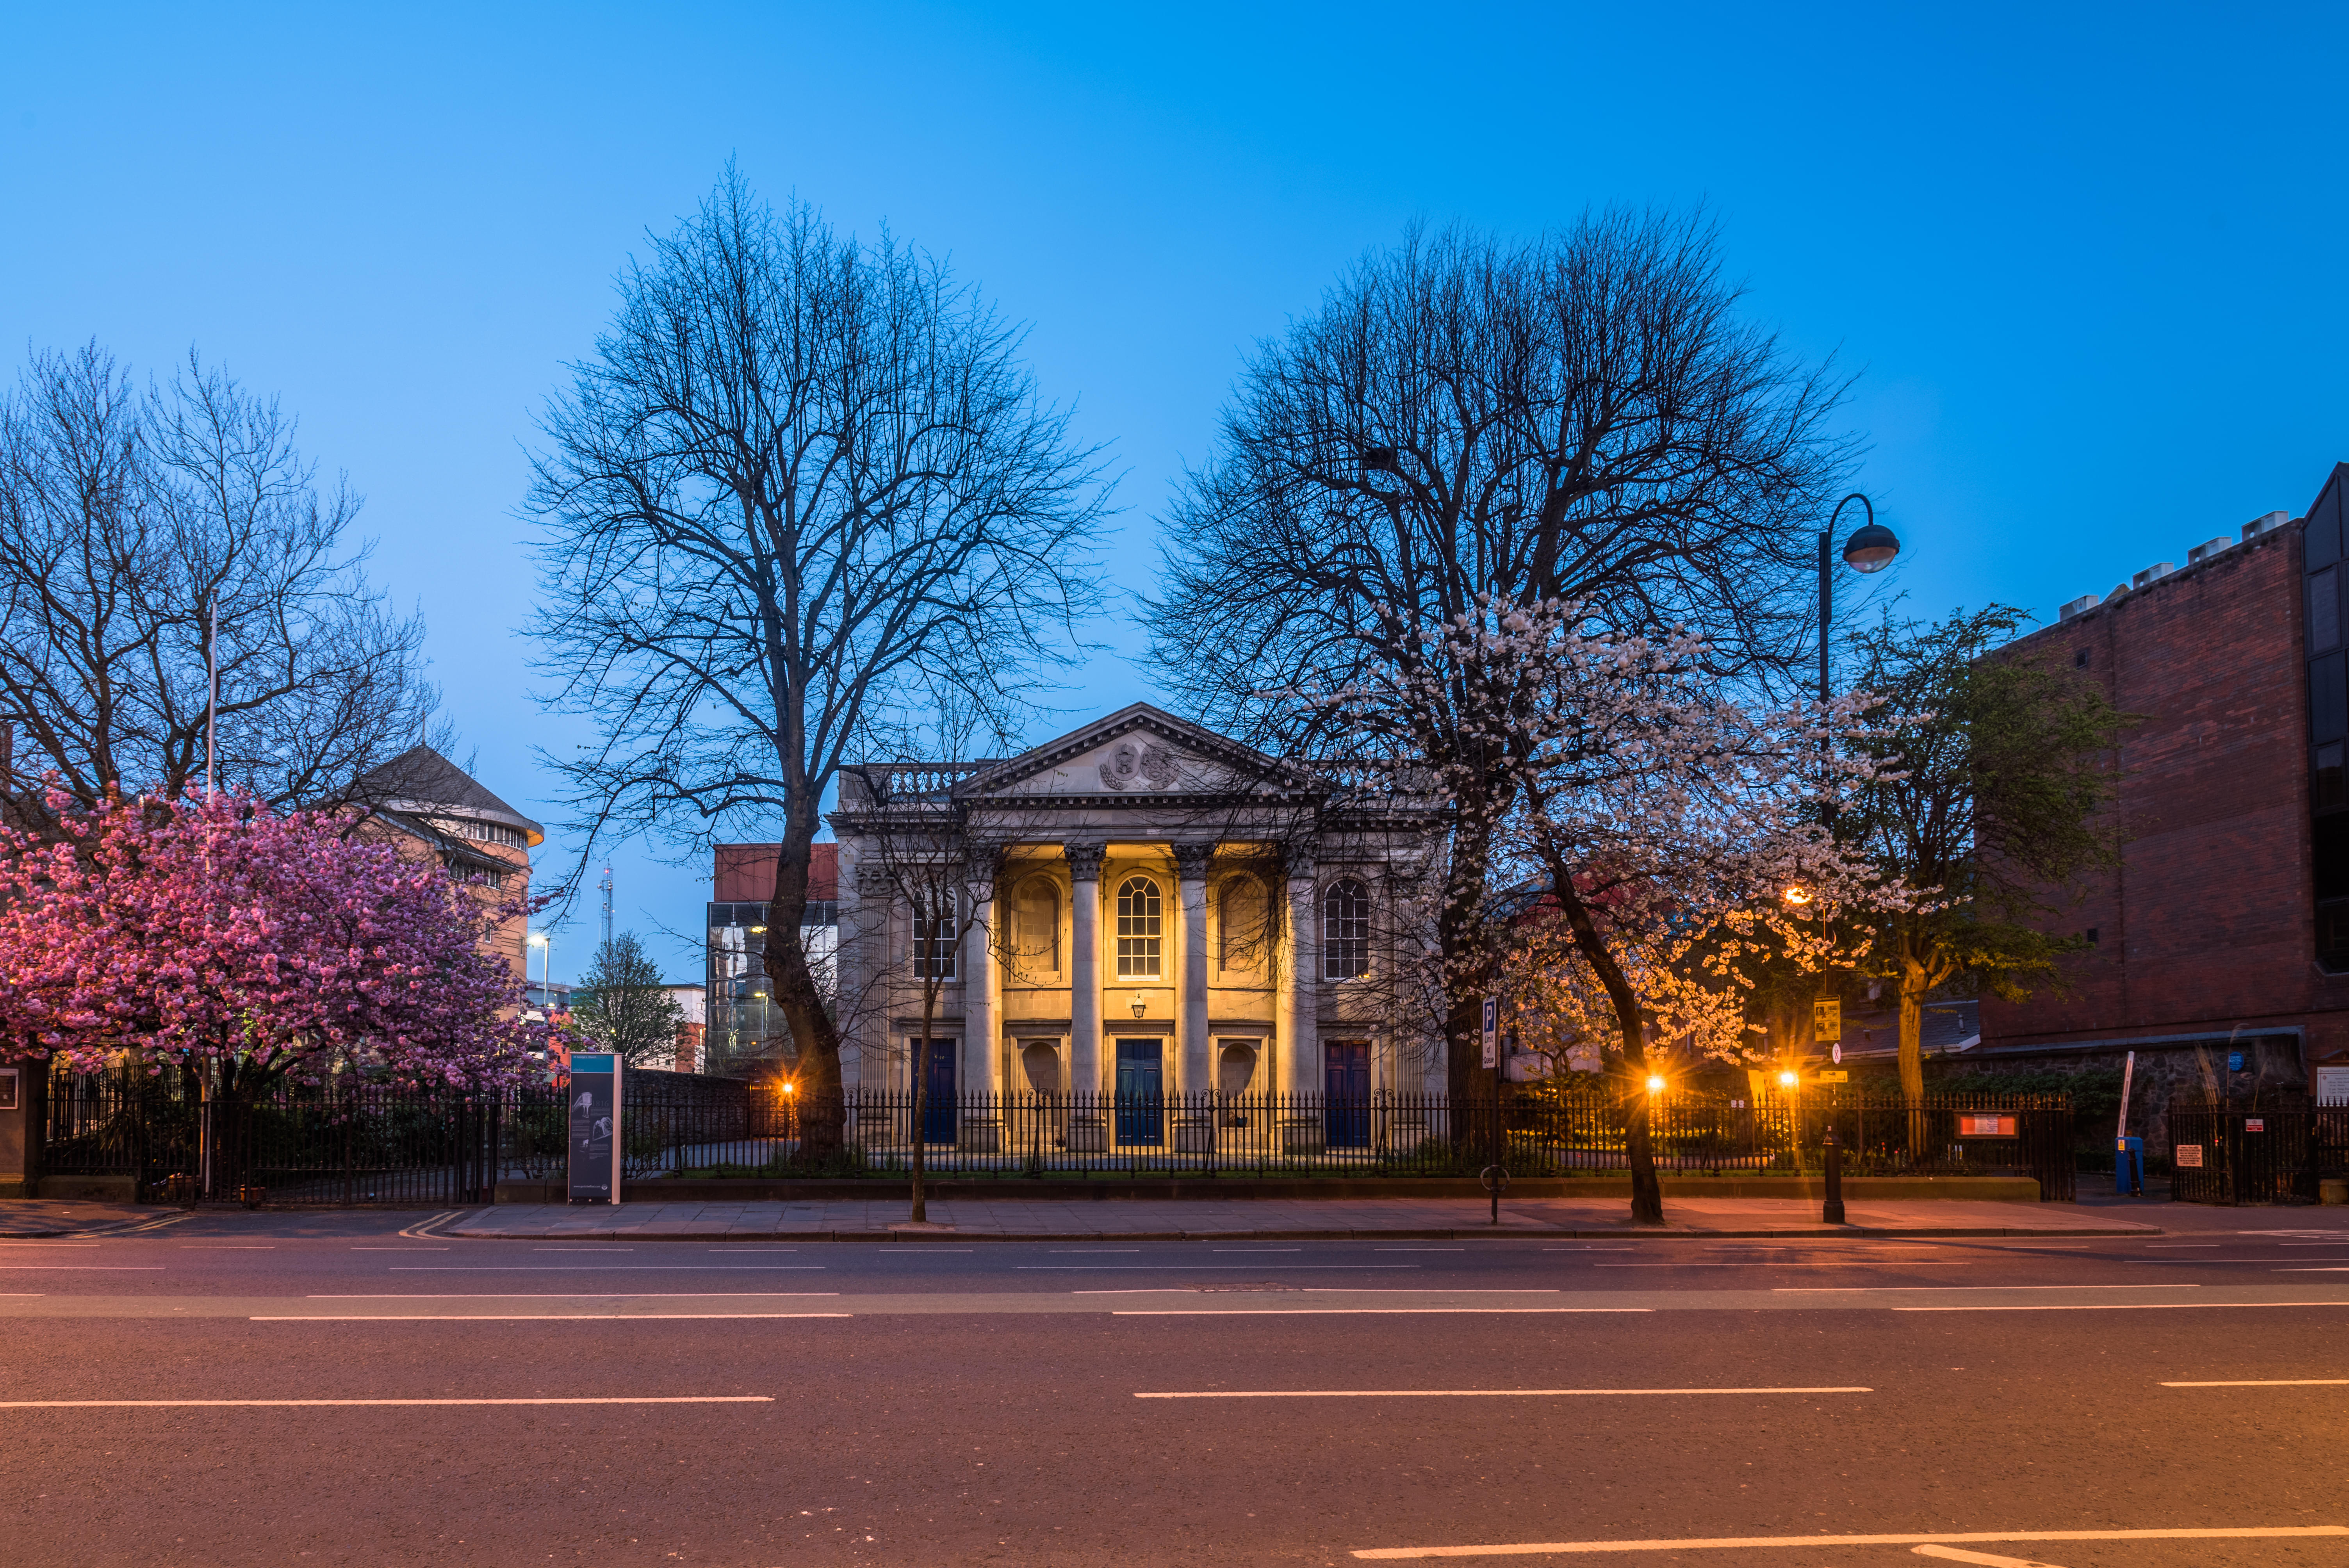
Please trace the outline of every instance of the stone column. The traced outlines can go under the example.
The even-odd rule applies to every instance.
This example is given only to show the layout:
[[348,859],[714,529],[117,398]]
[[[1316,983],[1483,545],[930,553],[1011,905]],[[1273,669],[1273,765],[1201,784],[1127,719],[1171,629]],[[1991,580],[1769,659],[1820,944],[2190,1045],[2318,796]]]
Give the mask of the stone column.
[[[1070,842],[1063,846],[1072,880],[1071,903],[1071,1092],[1081,1099],[1097,1095],[1101,1088],[1102,995],[1099,970],[1100,873],[1106,849],[1102,842]],[[1072,1119],[1070,1134],[1071,1149],[1102,1148],[1103,1127],[1098,1112],[1083,1111]]]
[[1214,846],[1206,844],[1174,844],[1172,849],[1177,870],[1183,931],[1181,955],[1181,997],[1178,1014],[1181,1070],[1180,1089],[1188,1095],[1212,1088],[1211,1047],[1208,1024],[1207,866]]
[[995,1065],[998,1055],[997,967],[993,947],[993,913],[997,901],[991,898],[973,902],[962,939],[959,966],[963,988],[965,1022],[961,1050],[960,1087],[965,1094],[990,1094],[996,1091]]
[[1287,982],[1279,995],[1278,1018],[1288,1093],[1319,1091],[1318,1010],[1319,964],[1314,846],[1309,838],[1289,847],[1286,857],[1288,953]]

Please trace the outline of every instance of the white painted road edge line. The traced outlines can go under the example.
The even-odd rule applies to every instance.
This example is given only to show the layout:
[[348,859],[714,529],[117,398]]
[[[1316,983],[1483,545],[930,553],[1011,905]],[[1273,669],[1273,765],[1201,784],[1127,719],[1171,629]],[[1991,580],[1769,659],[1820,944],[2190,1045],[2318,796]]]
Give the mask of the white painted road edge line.
[[772,1396],[694,1396],[676,1397],[323,1398],[13,1400],[0,1401],[0,1408],[331,1407],[658,1405],[773,1402]]
[[2349,1526],[2337,1525],[2092,1531],[1937,1532],[1573,1542],[1477,1545],[1404,1547],[1354,1550],[1350,1555],[1363,1560],[1404,1560],[1454,1557],[1857,1545],[1914,1545],[1926,1543],[2332,1537],[2349,1535]]
[[512,1315],[441,1314],[427,1315],[391,1315],[386,1314],[254,1315],[248,1320],[259,1322],[439,1322],[582,1321],[586,1320],[644,1321],[725,1318],[849,1318],[848,1313],[709,1313],[706,1314],[565,1313],[562,1314]]
[[1133,1396],[1140,1399],[1305,1398],[1496,1398],[1718,1395],[1857,1394],[1876,1391],[1871,1387],[1857,1386],[1820,1387],[1633,1388],[1418,1389],[1139,1392]]
[[2168,1387],[2200,1387],[2337,1386],[2349,1385],[2349,1378],[2324,1378],[2321,1379],[2266,1379],[2246,1380],[2166,1381],[2158,1386]]
[[1114,1309],[1111,1315],[1274,1315],[1489,1314],[1646,1314],[1657,1309],[1643,1307],[1483,1307],[1361,1308],[1300,1307],[1285,1308]]
[[2349,1306],[2349,1301],[2272,1302],[2230,1302],[2200,1301],[2182,1303],[2017,1304],[2013,1305],[1979,1304],[1924,1306],[1895,1306],[1889,1309],[1897,1312],[1990,1312],[2147,1310]]

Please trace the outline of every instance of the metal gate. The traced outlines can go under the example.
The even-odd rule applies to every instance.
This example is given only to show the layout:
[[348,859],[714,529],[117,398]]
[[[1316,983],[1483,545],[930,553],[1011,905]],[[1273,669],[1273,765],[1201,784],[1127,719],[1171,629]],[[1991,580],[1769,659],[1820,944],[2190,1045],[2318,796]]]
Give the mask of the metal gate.
[[2255,1108],[2196,1099],[2172,1101],[2168,1115],[2172,1200],[2222,1205],[2312,1203],[2318,1200],[2320,1180],[2349,1171],[2349,1106],[2315,1106],[2305,1100],[2285,1100],[2275,1106]]

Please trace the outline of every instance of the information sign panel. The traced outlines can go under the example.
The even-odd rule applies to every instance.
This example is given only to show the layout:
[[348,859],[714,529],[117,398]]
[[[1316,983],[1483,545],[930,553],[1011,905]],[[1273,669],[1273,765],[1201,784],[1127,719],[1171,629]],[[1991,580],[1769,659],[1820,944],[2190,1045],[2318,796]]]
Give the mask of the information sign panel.
[[2204,1166],[2203,1147],[2198,1144],[2182,1144],[2176,1147],[2174,1153],[2174,1162],[2177,1167],[2198,1169]]
[[1484,999],[1482,1019],[1482,1066],[1486,1068],[1495,1068],[1498,1064],[1497,999],[1488,996]]
[[1839,997],[1817,997],[1814,1005],[1814,1038],[1819,1043],[1837,1043],[1841,1039],[1841,1006]]
[[568,1091],[568,1199],[572,1202],[618,1202],[621,1191],[620,1172],[621,1062],[613,1053],[574,1053]]

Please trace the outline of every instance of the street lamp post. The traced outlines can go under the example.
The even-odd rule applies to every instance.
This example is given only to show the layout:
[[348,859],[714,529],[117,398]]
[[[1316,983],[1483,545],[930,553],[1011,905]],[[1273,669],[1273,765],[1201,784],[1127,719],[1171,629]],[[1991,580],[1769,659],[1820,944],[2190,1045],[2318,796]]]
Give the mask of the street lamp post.
[[1846,541],[1842,553],[1844,562],[1863,574],[1874,573],[1890,563],[1899,552],[1899,542],[1890,530],[1876,522],[1871,501],[1861,492],[1852,492],[1837,502],[1826,529],[1820,533],[1817,540],[1821,624],[1818,673],[1818,697],[1823,706],[1831,698],[1829,666],[1832,615],[1832,542],[1834,530],[1844,508],[1855,500],[1862,503],[1868,521]]

